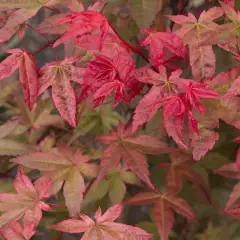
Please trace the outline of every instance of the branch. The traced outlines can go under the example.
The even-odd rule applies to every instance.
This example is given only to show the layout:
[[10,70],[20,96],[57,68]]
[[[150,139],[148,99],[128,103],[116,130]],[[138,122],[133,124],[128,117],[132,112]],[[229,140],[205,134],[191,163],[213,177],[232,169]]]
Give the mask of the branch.
[[187,6],[189,2],[189,0],[186,0],[185,4],[183,5],[181,11],[180,9],[179,14],[183,14],[185,10],[185,9]]
[[53,207],[56,207],[65,209],[68,208],[64,205],[52,203],[46,203],[49,205]]
[[50,42],[49,39],[48,39],[42,34],[33,27],[30,25],[26,23],[24,24],[32,30],[32,31],[36,33],[40,36],[47,42],[49,43]]
[[37,50],[32,54],[33,56],[39,53],[45,49],[49,47],[52,47],[53,45],[60,37],[58,37],[58,38],[52,41],[50,41],[45,45]]
[[60,14],[61,13],[60,10],[56,10],[49,7],[45,6],[45,8],[55,13]]
[[60,240],[61,236],[62,236],[63,232],[60,232],[59,235],[58,235],[56,240]]
[[108,22],[110,27],[120,40],[124,42],[129,48],[130,49],[136,54],[140,55],[147,63],[149,63],[149,59],[140,51],[136,48],[131,45],[125,40],[122,38],[114,27],[110,22]]
[[86,197],[91,188],[95,182],[97,178],[93,178],[89,184],[83,195],[83,199]]

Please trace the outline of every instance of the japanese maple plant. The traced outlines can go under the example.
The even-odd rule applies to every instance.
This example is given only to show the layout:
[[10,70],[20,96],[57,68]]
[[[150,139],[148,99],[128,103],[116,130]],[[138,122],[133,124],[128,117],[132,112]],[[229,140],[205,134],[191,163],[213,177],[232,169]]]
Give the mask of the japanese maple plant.
[[[7,240],[49,239],[116,240],[145,240],[150,239],[175,240],[235,240],[239,239],[240,223],[240,185],[237,181],[240,177],[240,136],[240,9],[240,0],[209,1],[177,0],[168,1],[159,0],[0,0],[0,45],[1,49],[0,76],[1,83],[0,104],[0,235]],[[33,39],[34,44],[29,44],[29,38]]]

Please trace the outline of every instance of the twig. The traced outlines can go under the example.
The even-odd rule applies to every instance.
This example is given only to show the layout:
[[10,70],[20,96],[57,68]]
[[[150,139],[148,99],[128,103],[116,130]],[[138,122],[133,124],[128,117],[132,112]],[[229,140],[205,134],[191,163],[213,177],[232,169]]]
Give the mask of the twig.
[[32,30],[32,31],[36,33],[40,36],[46,41],[49,43],[50,42],[49,39],[48,39],[42,34],[33,27],[30,25],[26,23],[24,24]]
[[68,208],[64,205],[52,203],[46,203],[49,205],[53,207],[56,207],[65,209]]
[[136,54],[140,55],[147,63],[149,63],[149,59],[140,51],[136,48],[131,45],[125,40],[121,37],[112,24],[109,22],[109,25],[113,31],[121,41],[123,41],[129,48],[130,49]]
[[52,41],[49,41],[48,43],[37,50],[32,54],[33,56],[39,53],[45,49],[49,47],[52,47],[53,45],[60,37],[58,37],[58,38]]
[[58,235],[56,240],[60,240],[61,236],[62,236],[63,232],[60,232],[59,235]]
[[185,10],[185,9],[187,6],[189,2],[189,0],[186,0],[185,4],[183,5],[181,11],[179,11],[179,14],[183,14]]
[[45,6],[45,8],[55,13],[59,14],[62,13],[58,10],[53,9],[49,7]]
[[96,179],[97,178],[93,178],[89,184],[83,195],[83,200],[85,198],[93,185],[95,183]]

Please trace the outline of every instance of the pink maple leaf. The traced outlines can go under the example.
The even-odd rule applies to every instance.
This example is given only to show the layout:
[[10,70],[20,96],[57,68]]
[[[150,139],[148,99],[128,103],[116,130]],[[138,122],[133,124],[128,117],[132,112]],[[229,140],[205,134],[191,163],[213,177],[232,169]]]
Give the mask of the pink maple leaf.
[[117,239],[121,240],[125,239],[134,240],[146,240],[150,239],[152,235],[137,227],[127,225],[120,223],[113,222],[118,218],[121,213],[122,209],[122,204],[118,204],[110,207],[103,215],[100,208],[96,211],[95,217],[96,221],[93,221],[91,218],[84,214],[79,214],[80,218],[79,220],[69,219],[56,224],[50,226],[50,228],[65,232],[72,233],[85,233],[81,239],[81,240],[85,240],[89,239],[93,240],[104,239]]
[[20,167],[14,181],[14,185],[17,191],[17,194],[3,193],[0,194],[0,210],[4,212],[0,218],[0,229],[8,225],[24,216],[23,221],[25,226],[32,225],[37,226],[42,218],[42,210],[46,211],[50,211],[51,209],[48,204],[42,201],[42,200],[50,197],[52,195],[48,192],[51,186],[51,182],[50,178],[46,177],[42,177],[37,180],[33,185],[27,175],[26,176]]

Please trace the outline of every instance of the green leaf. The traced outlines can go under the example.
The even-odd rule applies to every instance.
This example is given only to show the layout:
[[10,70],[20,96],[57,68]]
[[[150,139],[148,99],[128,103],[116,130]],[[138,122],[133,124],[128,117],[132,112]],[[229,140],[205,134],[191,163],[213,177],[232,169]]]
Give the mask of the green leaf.
[[67,208],[68,208],[70,217],[75,218],[77,218],[80,212],[80,209],[83,198],[82,192],[85,191],[84,179],[83,178],[79,171],[75,170],[73,171],[72,171],[69,177],[66,181],[64,185],[64,195]]
[[239,0],[235,0],[235,9],[238,10],[240,9],[240,1]]
[[88,193],[84,199],[84,200],[83,204],[87,204],[91,202],[94,202],[101,199],[108,193],[109,189],[109,181],[105,180],[101,180],[96,189],[93,187],[91,187]]
[[142,186],[142,182],[141,181],[136,175],[131,172],[127,171],[123,171],[119,174],[121,174],[121,179],[122,177],[123,181],[129,184],[137,185]]
[[33,151],[32,147],[28,145],[26,145],[22,143],[12,140],[4,139],[0,139],[0,155],[15,156],[30,153]]
[[228,225],[226,225],[218,227],[214,227],[212,223],[210,221],[207,228],[202,234],[197,234],[196,237],[196,239],[201,240],[211,239],[212,240],[222,240],[229,239]]
[[145,29],[149,28],[152,24],[154,20],[156,15],[160,10],[162,7],[163,1],[161,0],[131,0],[130,2],[130,6],[133,19],[135,20],[137,24],[140,29]]
[[126,191],[126,187],[124,183],[120,177],[121,176],[114,176],[111,180],[110,184],[109,195],[110,199],[113,204],[121,203],[125,195]]
[[148,232],[153,234],[152,238],[150,239],[153,240],[159,240],[160,237],[158,233],[157,227],[153,222],[149,222],[145,221],[146,222],[141,222],[137,224],[137,226],[143,229]]
[[4,138],[11,134],[16,128],[18,126],[19,122],[18,120],[12,120],[8,121],[0,126],[0,138]]
[[199,163],[200,165],[209,170],[210,170],[214,169],[219,168],[223,165],[230,162],[229,161],[224,155],[223,155],[217,152],[211,152],[204,156]]
[[[78,118],[79,122],[78,125],[70,141],[71,142],[72,142],[78,138],[78,137],[86,135],[88,133],[103,134],[104,134],[108,133],[111,128],[118,125],[119,121],[123,121],[123,119],[117,112],[113,111],[112,112],[112,108],[111,104],[107,104],[102,106],[95,109],[84,109],[79,119]],[[85,108],[85,105],[80,107]],[[81,108],[80,111],[81,113]]]

